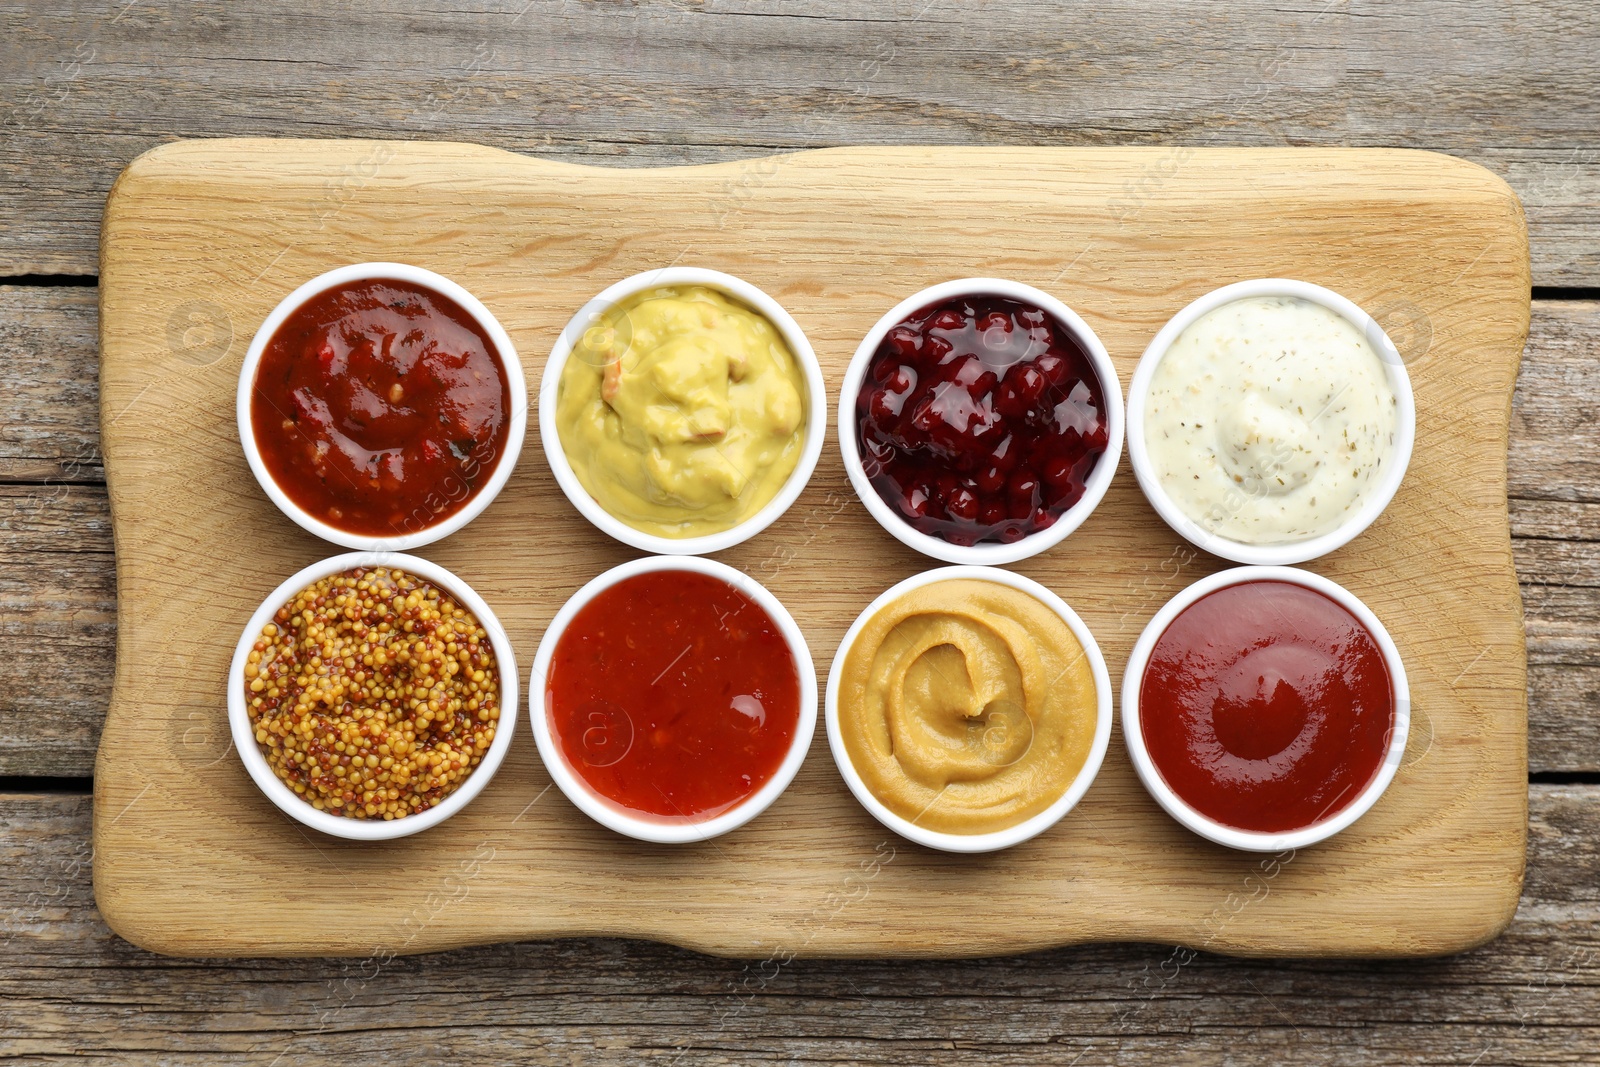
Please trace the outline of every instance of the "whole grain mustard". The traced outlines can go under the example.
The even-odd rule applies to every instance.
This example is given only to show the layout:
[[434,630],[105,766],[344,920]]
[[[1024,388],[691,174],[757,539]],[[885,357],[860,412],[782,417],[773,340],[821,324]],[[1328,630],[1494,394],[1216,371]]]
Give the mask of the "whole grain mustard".
[[275,775],[316,809],[355,818],[391,820],[425,810],[441,802],[470,776],[492,744],[500,715],[498,665],[486,631],[473,615],[437,586],[401,570],[358,568],[318,580],[296,594],[267,622],[247,657],[243,681],[256,740]]

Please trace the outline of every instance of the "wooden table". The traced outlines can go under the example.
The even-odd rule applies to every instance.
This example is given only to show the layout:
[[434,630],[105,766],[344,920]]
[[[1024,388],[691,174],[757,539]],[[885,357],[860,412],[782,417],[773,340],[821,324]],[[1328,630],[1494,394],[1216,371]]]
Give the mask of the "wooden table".
[[[111,5],[7,7],[0,21],[0,595],[0,1055],[39,1064],[76,1055],[118,1063],[375,1061],[1017,1063],[1595,1063],[1600,1055],[1600,635],[1600,163],[1600,8],[1584,0],[1525,6],[1425,0],[1401,7],[1340,0],[1290,10],[1251,0],[1222,13],[1168,0],[1065,11],[1046,1],[883,0],[879,3],[521,0],[423,12],[390,5],[239,5],[123,0]],[[644,943],[595,940],[510,945],[389,961],[196,961],[156,958],[116,939],[97,918],[90,889],[89,779],[112,672],[116,609],[107,503],[97,442],[96,247],[102,199],[119,170],[140,151],[178,137],[235,135],[461,138],[560,159],[621,165],[700,162],[845,143],[1387,145],[1450,151],[1500,172],[1523,197],[1533,241],[1534,319],[1514,406],[1509,464],[1512,525],[1527,622],[1530,675],[1530,838],[1523,906],[1503,938],[1459,957],[1409,962],[1246,962],[1146,945],[1079,948],[1005,959],[928,963],[798,961],[762,968]]]

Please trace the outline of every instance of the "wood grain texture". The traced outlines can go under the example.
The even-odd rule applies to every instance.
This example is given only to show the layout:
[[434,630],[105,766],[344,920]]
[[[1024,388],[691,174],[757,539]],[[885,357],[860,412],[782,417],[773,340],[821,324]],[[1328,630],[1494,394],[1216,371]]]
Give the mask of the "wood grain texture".
[[[649,937],[732,955],[969,955],[1088,940],[1177,940],[1235,953],[1404,955],[1459,950],[1495,933],[1516,907],[1526,822],[1525,654],[1504,502],[1505,421],[1528,320],[1525,232],[1515,197],[1488,172],[1446,157],[1404,152],[1195,152],[1114,223],[1107,201],[1161,160],[1162,150],[832,150],[743,165],[652,171],[580,169],[473,147],[395,143],[227,141],[181,143],[143,157],[124,174],[109,204],[102,253],[102,415],[121,604],[116,683],[96,769],[97,900],[112,926],[137,943],[180,954],[417,951],[522,937],[601,932]],[[515,745],[496,781],[445,829],[374,849],[308,840],[259,796],[223,745],[222,689],[232,641],[193,637],[231,633],[281,577],[327,552],[280,517],[248,478],[234,437],[232,395],[245,336],[290,287],[338,262],[394,258],[423,263],[462,281],[497,311],[537,382],[545,353],[571,311],[612,280],[670,261],[716,265],[752,280],[782,301],[810,335],[832,389],[870,322],[905,294],[944,277],[998,273],[1053,288],[1097,329],[1127,378],[1145,341],[1172,312],[1221,280],[1281,273],[1321,281],[1373,308],[1395,302],[1429,318],[1432,343],[1411,361],[1422,416],[1407,490],[1360,541],[1317,565],[1370,602],[1406,652],[1416,717],[1429,725],[1387,796],[1354,833],[1292,859],[1245,925],[1220,912],[1262,860],[1204,845],[1156,812],[1117,746],[1074,818],[1029,844],[982,859],[929,853],[890,838],[848,797],[819,740],[795,784],[763,818],[707,846],[666,850],[623,841],[588,822],[548,786],[531,744]],[[426,552],[487,593],[524,658],[568,591],[626,554],[583,524],[531,448],[501,498],[476,524]],[[837,457],[828,449],[810,488],[778,526],[722,557],[762,579],[789,607],[824,662],[850,620],[883,585],[923,567],[853,506]],[[1114,674],[1168,579],[1160,567],[1179,545],[1124,476],[1070,546],[1017,568],[1068,594],[1099,638]],[[177,305],[214,304],[240,335],[232,349],[204,366],[183,355],[163,328]],[[469,878],[472,913],[447,909],[421,928],[364,926],[365,895],[340,895],[350,885],[381,885],[399,914],[428,913]],[[322,897],[323,930],[283,922],[297,905],[258,878],[265,866]],[[331,215],[321,210],[328,175],[373,170]],[[976,922],[966,904],[980,870],[993,911]],[[870,882],[872,907],[849,906]],[[1196,560],[1184,581],[1216,567]]]
[[1529,208],[1535,281],[1543,285],[1600,285],[1600,151],[1592,136],[1600,111],[1593,64],[1600,12],[1589,0],[1485,5],[1468,0],[1332,0],[1297,6],[1258,0],[1199,6],[1176,0],[1118,0],[1090,5],[1014,0],[1002,4],[901,0],[846,6],[824,0],[495,0],[423,16],[398,1],[236,5],[217,0],[58,5],[13,0],[0,14],[0,204],[0,273],[94,271],[100,207],[118,170],[144,150],[178,137],[253,135],[463,139],[574,162],[650,165],[724,161],[786,150],[866,143],[1083,146],[1120,144],[1400,146],[1450,151],[1505,176]]
[[[1541,324],[1541,346],[1557,356],[1527,366],[1515,398],[1508,463],[1510,496],[1517,498],[1600,504],[1600,465],[1592,461],[1600,452],[1600,346],[1591,332],[1598,310],[1594,302],[1552,303],[1547,308]],[[1590,525],[1588,540],[1596,527]]]
[[[115,633],[115,593],[108,502],[100,484],[97,390],[82,385],[95,380],[98,365],[96,295],[92,289],[0,287],[0,468],[13,472],[53,471],[49,484],[0,491],[0,575],[9,575],[0,624],[0,775],[89,776],[111,689]],[[1580,495],[1600,501],[1600,473],[1571,457],[1600,455],[1600,418],[1583,399],[1599,394],[1600,303],[1536,301],[1513,406],[1510,440],[1511,528],[1524,605],[1529,655],[1529,768],[1535,773],[1600,772],[1600,586],[1564,584],[1565,572],[1548,568],[1534,540],[1567,542],[1589,574],[1600,566],[1600,505],[1550,497]],[[57,581],[34,583],[34,554],[53,555]],[[59,483],[88,479],[83,492],[71,492]]]
[[97,329],[97,291],[90,287],[34,287],[0,286],[0,423],[0,481],[69,483],[104,481],[99,452]]
[[[1333,56],[1301,51],[1293,35],[1326,6],[1100,4],[1106,18],[1025,0],[932,7],[939,24],[893,60],[903,78],[860,80],[885,47],[907,35],[905,6],[727,2],[539,0],[521,24],[492,1],[397,13],[395,4],[234,4],[46,4],[0,4],[0,273],[96,270],[100,208],[117,171],[144,149],[177,137],[234,134],[462,138],[579,162],[650,165],[762,156],[776,147],[868,142],[1410,144],[1460,153],[1506,176],[1528,209],[1539,284],[1597,285],[1595,9],[1584,3],[1333,3],[1343,29],[1370,30],[1380,47]],[[1082,947],[1012,959],[914,963],[795,961],[777,975],[647,942],[560,940],[395,959],[375,975],[368,961],[172,961],[120,941],[95,915],[88,882],[89,801],[41,796],[0,799],[0,1059],[148,1064],[427,1060],[445,1063],[1055,1063],[1592,1064],[1600,1061],[1595,791],[1533,786],[1526,890],[1516,923],[1489,947],[1446,959],[1401,962],[1245,961],[1203,955],[1171,980],[1168,948]],[[92,291],[0,294],[0,480],[88,480],[37,518],[24,493],[0,498],[0,774],[88,775],[110,688],[115,610],[107,500],[97,472],[75,458],[95,415]],[[1600,772],[1600,589],[1556,584],[1563,572],[1524,539],[1596,543],[1583,506],[1600,503],[1595,368],[1600,335],[1592,305],[1538,303],[1515,406],[1539,416],[1511,427],[1512,524],[1529,634],[1530,770]],[[1346,71],[1331,88],[1300,84],[1227,107],[1239,79],[1287,43],[1313,71]],[[39,586],[29,582],[38,552],[54,553]],[[22,376],[16,340],[33,345]],[[71,64],[95,49],[83,79]]]
[[111,692],[117,617],[110,519],[103,487],[60,484],[37,486],[0,484],[0,773],[73,776],[90,767]]
[[1410,961],[1249,961],[1152,945],[1082,946],[1012,958],[951,961],[726,961],[647,942],[580,939],[502,945],[390,960],[178,960],[151,955],[114,936],[96,912],[88,883],[90,803],[80,797],[0,796],[0,1056],[42,1065],[68,1062],[155,1067],[221,1062],[253,1065],[366,1062],[639,1064],[960,1065],[1078,1064],[1082,1067],[1316,1063],[1326,1067],[1592,1065],[1600,1052],[1600,787],[1535,785],[1531,790],[1527,877],[1523,901],[1509,930],[1489,946],[1453,957]]

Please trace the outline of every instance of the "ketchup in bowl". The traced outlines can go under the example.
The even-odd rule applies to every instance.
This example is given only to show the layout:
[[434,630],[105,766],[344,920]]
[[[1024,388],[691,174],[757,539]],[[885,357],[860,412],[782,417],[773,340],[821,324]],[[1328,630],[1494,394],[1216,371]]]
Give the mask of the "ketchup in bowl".
[[283,321],[265,347],[253,383],[250,412],[256,446],[273,481],[298,507],[321,522],[351,534],[386,537],[419,532],[461,511],[489,480],[507,444],[512,400],[501,354],[473,316],[450,297],[426,287],[393,279],[362,279],[329,288],[305,301]]
[[857,443],[865,473],[880,497],[912,528],[962,547],[985,542],[1012,543],[1049,527],[1083,496],[1088,478],[1108,446],[1109,429],[1102,386],[1083,347],[1068,329],[1039,307],[1004,297],[971,295],[931,304],[889,329],[876,350],[857,398]]
[[1371,632],[1345,607],[1319,591],[1284,580],[1258,580],[1224,586],[1202,596],[1178,614],[1156,640],[1143,674],[1138,697],[1139,730],[1151,761],[1167,786],[1194,810],[1219,824],[1247,831],[1275,833],[1309,828],[1330,818],[1355,802],[1381,769],[1396,724],[1394,690],[1382,650]]

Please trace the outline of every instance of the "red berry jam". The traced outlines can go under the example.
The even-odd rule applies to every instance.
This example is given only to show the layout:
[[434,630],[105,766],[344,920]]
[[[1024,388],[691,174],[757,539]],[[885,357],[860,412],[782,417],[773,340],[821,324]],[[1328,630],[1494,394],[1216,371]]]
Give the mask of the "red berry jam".
[[1047,528],[1082,497],[1087,480],[1109,443],[1102,387],[1085,350],[1071,332],[1038,307],[1002,297],[973,294],[923,308],[888,331],[872,359],[857,399],[859,452],[869,480],[884,501],[915,529],[963,547],[985,542],[1010,543]]

